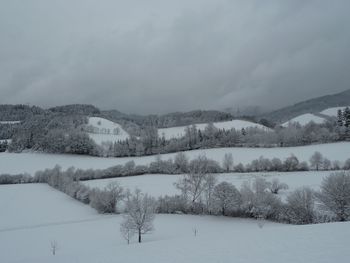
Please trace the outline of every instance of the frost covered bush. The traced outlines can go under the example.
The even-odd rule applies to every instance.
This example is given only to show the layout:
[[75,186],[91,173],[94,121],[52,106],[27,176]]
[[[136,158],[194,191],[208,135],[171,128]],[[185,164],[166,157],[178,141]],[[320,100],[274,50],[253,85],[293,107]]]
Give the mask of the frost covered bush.
[[89,197],[90,201],[90,205],[100,213],[115,213],[117,212],[116,208],[118,203],[124,198],[124,192],[122,187],[118,184],[115,182],[108,184],[103,190],[95,189],[91,190]]
[[225,216],[230,214],[234,211],[239,209],[242,202],[241,194],[233,184],[224,181],[216,185],[213,193],[215,208],[218,212],[219,213]]
[[279,218],[281,212],[282,204],[280,198],[273,194],[268,190],[268,183],[265,179],[261,178],[256,178],[256,180],[251,184],[247,182],[243,183],[242,187],[240,191],[242,198],[242,211],[248,216],[258,218],[263,218],[275,220]]
[[158,200],[157,213],[164,213],[168,214],[181,213],[187,213],[187,201],[184,197],[179,195],[171,196],[167,195],[163,197],[159,197]]
[[341,221],[345,221],[349,219],[350,215],[350,172],[341,171],[343,172],[338,172],[331,174],[323,179],[321,186],[321,192],[317,193],[317,197],[323,208],[327,211],[334,213],[336,216],[337,220]]
[[310,224],[314,222],[315,215],[314,210],[314,196],[313,192],[310,188],[304,187],[294,191],[288,195],[287,200],[285,215],[287,221],[293,224]]

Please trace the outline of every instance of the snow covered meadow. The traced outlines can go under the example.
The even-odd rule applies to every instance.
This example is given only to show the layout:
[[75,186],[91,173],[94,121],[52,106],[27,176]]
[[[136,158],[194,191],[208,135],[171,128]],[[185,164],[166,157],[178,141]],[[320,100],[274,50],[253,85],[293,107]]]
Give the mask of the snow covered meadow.
[[[54,167],[55,165],[59,165],[64,169],[74,166],[75,168],[88,169],[104,169],[116,165],[125,163],[132,160],[137,164],[148,164],[155,160],[156,156],[133,157],[117,158],[108,158],[73,155],[61,154],[48,154],[28,152],[24,153],[11,153],[5,152],[0,154],[0,167],[2,167],[2,173],[8,173],[12,174],[19,173],[25,173],[34,174],[36,171]],[[282,159],[286,158],[293,154],[301,161],[308,161],[315,151],[319,152],[326,158],[332,161],[336,160],[343,162],[350,157],[350,142],[341,142],[337,143],[321,144],[296,147],[272,148],[219,148],[188,151],[184,153],[192,160],[200,155],[205,155],[207,158],[215,160],[221,163],[226,153],[232,153],[235,164],[241,163],[246,164],[262,156],[271,159],[275,157]],[[175,157],[176,153],[166,154],[160,156],[164,160]]]
[[89,137],[95,141],[98,145],[100,145],[104,142],[114,142],[120,140],[124,140],[128,138],[129,138],[129,134],[124,130],[120,124],[113,122],[103,118],[95,117],[89,117],[88,119],[88,123],[86,128],[88,132]]
[[[232,218],[217,216],[157,215],[154,223],[155,231],[145,236],[144,243],[138,244],[134,239],[129,246],[120,235],[119,226],[122,219],[122,215],[99,215],[92,209],[43,184],[27,184],[23,185],[0,186],[0,208],[7,213],[0,213],[0,252],[1,262],[24,262],[28,263],[55,262],[93,263],[98,262],[140,262],[140,258],[145,262],[239,262],[243,263],[258,262],[328,262],[344,262],[349,258],[350,254],[348,247],[350,232],[349,222],[299,226],[288,225],[266,222],[261,229],[256,220]],[[54,240],[57,245],[56,256],[52,255],[51,244]],[[194,229],[198,231],[194,236]]]

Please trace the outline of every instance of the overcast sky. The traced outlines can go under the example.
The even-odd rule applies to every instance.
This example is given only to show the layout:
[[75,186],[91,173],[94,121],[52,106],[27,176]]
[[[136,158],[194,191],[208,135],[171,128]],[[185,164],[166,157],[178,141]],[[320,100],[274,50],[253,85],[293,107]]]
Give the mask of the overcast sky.
[[286,0],[282,1],[216,0],[126,0],[0,0],[0,103],[28,103],[45,107],[75,103],[89,103],[104,109],[116,109],[129,113],[161,113],[199,109],[222,109],[228,107],[241,107],[257,105],[272,108],[284,106],[309,98],[341,91],[350,88],[350,0]]

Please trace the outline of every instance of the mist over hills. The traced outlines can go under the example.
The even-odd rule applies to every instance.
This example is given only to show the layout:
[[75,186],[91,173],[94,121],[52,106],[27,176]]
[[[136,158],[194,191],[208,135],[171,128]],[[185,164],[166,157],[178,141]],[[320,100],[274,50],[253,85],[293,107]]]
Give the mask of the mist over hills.
[[349,89],[342,92],[334,94],[318,97],[304,101],[298,103],[290,106],[285,107],[281,109],[270,112],[271,113],[263,114],[261,117],[265,118],[271,121],[280,123],[288,120],[302,114],[307,113],[317,113],[323,110],[331,107],[346,106],[350,106],[350,89]]

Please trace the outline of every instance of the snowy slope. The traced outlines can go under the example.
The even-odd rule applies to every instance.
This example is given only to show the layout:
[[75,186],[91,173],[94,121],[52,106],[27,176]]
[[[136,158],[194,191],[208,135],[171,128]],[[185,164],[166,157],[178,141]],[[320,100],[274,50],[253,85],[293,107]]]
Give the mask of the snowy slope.
[[[255,123],[247,121],[241,120],[231,120],[233,121],[217,122],[213,123],[216,128],[228,130],[233,129],[241,130],[243,128],[255,127],[263,129],[268,129],[268,128],[262,125]],[[158,133],[162,138],[163,134],[166,139],[177,138],[184,136],[186,127],[189,127],[187,126],[178,126],[180,127],[175,127],[158,129]],[[208,124],[207,123],[204,123],[200,124],[196,124],[196,128],[203,131]]]
[[[96,169],[102,169],[119,164],[123,164],[130,160],[134,160],[136,164],[148,164],[155,160],[156,156],[117,158],[108,158],[85,156],[52,154],[30,153],[6,153],[0,153],[0,165],[1,169],[0,173],[18,173],[27,172],[32,174],[39,170],[47,168],[53,168],[57,163],[65,169],[71,166],[78,168],[87,169],[91,168]],[[241,163],[245,164],[249,163],[253,160],[263,156],[271,159],[275,157],[279,158],[283,160],[293,154],[301,161],[308,161],[311,156],[315,151],[319,151],[322,155],[332,161],[337,160],[343,162],[350,157],[350,142],[341,142],[337,143],[324,144],[296,147],[274,148],[223,148],[196,150],[185,152],[190,159],[196,158],[200,155],[204,155],[211,159],[216,160],[221,163],[226,153],[232,153],[235,164]],[[160,155],[162,159],[165,160],[175,157],[176,153]]]
[[311,121],[317,124],[320,124],[324,122],[325,120],[324,118],[317,116],[313,114],[308,113],[296,117],[282,124],[283,127],[287,127],[289,124],[290,123],[298,123],[303,126],[311,122]]
[[334,108],[329,108],[322,111],[319,113],[329,116],[336,117],[338,112],[338,110],[343,110],[347,107],[332,107]]
[[17,124],[21,123],[21,121],[0,121],[0,124]]
[[87,128],[89,136],[98,144],[101,145],[103,141],[104,142],[113,142],[121,140],[121,141],[126,139],[129,138],[129,134],[117,123],[115,123],[106,119],[97,117],[89,117],[88,120],[88,124],[86,128]]
[[[134,263],[146,262],[159,263],[169,262],[196,263],[229,262],[250,263],[255,262],[284,263],[314,263],[347,262],[350,256],[348,246],[350,239],[350,222],[301,226],[286,225],[266,222],[262,228],[258,228],[256,220],[211,216],[169,215],[157,215],[154,224],[156,230],[152,233],[144,236],[144,243],[138,244],[133,239],[131,244],[127,245],[120,235],[119,226],[122,219],[122,215],[97,215],[90,207],[82,205],[47,186],[39,185],[0,186],[0,209],[6,209],[6,215],[0,214],[2,226],[0,228],[0,255],[1,262],[12,263],[48,263],[52,262],[79,263],[113,262]],[[50,253],[50,242],[54,240],[58,243],[58,248],[55,257]],[[50,223],[48,219],[53,217],[51,213],[58,216],[56,220]],[[195,227],[198,232],[197,236],[192,235]],[[22,198],[13,198],[19,194]],[[28,202],[24,201],[24,196],[28,198]],[[35,196],[41,196],[46,197],[39,199]],[[69,214],[75,215],[72,219]]]

